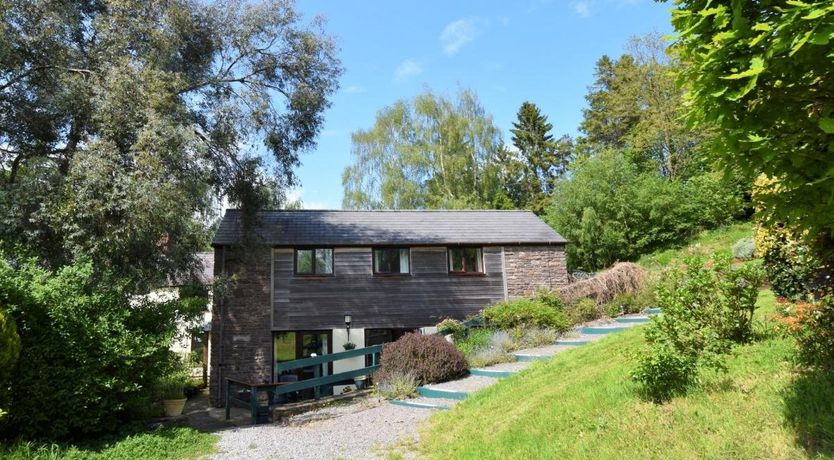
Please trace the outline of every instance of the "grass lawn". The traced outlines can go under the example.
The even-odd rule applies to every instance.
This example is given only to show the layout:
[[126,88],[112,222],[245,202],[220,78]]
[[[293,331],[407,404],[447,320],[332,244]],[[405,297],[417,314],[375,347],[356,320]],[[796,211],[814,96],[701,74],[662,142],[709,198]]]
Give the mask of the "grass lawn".
[[124,460],[155,460],[194,459],[205,458],[214,451],[217,439],[217,435],[202,433],[191,428],[179,427],[172,427],[120,437],[109,441],[102,441],[89,445],[68,445],[25,443],[18,443],[12,446],[4,446],[0,443],[0,459],[9,460],[37,459],[42,460],[62,459],[71,460],[103,459]]
[[687,246],[680,248],[674,248],[649,254],[640,258],[637,263],[649,270],[656,271],[666,267],[679,258],[687,254],[707,256],[719,253],[731,254],[731,249],[734,243],[740,239],[753,236],[754,224],[747,222],[739,223],[713,230],[703,232],[691,241]]
[[[636,328],[558,355],[549,361],[539,362],[521,374],[504,380],[464,401],[452,410],[435,414],[422,431],[418,454],[430,458],[566,458],[570,459],[675,458],[781,459],[834,458],[834,383],[819,377],[797,375],[791,363],[792,341],[772,331],[772,322],[767,320],[777,308],[771,291],[762,291],[759,301],[760,329],[771,331],[757,342],[740,347],[730,359],[728,373],[706,375],[702,387],[662,405],[643,401],[637,395],[629,374],[634,365],[636,353],[643,343],[641,328]],[[743,237],[750,225],[727,233],[729,239]]]

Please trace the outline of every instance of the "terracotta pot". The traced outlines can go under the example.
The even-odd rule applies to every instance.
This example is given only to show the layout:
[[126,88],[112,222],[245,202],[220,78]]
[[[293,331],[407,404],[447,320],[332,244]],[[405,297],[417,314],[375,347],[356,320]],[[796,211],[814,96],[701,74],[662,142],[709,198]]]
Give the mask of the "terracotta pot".
[[177,416],[182,414],[184,407],[186,403],[187,399],[183,398],[184,399],[179,399],[171,400],[167,399],[163,400],[163,405],[166,418],[167,417],[172,417]]

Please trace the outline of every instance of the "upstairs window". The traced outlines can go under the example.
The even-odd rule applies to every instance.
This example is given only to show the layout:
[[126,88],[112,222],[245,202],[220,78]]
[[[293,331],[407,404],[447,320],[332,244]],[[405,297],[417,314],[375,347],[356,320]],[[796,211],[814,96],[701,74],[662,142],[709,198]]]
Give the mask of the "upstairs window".
[[450,273],[464,274],[469,273],[475,273],[479,274],[483,273],[483,265],[482,248],[470,247],[461,247],[459,248],[448,248],[448,255],[449,269]]
[[374,274],[380,274],[384,275],[395,274],[406,274],[410,273],[410,260],[408,248],[377,248],[373,250],[373,266]]
[[312,248],[308,249],[295,249],[295,275],[317,275],[326,276],[333,275],[333,248]]

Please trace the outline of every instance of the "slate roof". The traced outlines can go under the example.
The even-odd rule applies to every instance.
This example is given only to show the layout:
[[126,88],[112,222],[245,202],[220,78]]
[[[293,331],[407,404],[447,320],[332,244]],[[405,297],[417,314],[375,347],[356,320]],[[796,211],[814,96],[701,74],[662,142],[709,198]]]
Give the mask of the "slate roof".
[[[387,245],[460,245],[467,244],[490,245],[517,245],[526,244],[539,245],[562,244],[568,242],[533,213],[525,211],[483,211],[479,210],[463,211],[353,211],[331,210],[282,210],[278,211],[263,211],[258,214],[259,222],[252,232],[266,243],[276,246],[302,246],[311,245],[334,246]],[[213,245],[233,245],[241,242],[241,214],[239,210],[227,210],[214,237]]]

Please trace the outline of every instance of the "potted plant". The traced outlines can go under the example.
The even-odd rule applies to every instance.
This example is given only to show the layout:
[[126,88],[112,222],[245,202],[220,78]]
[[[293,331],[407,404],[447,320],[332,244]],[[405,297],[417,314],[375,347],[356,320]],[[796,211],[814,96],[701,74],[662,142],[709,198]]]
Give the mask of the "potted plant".
[[363,376],[360,376],[354,377],[354,381],[356,389],[360,390],[364,389],[366,384],[367,376],[361,375]]
[[161,386],[162,399],[165,415],[167,417],[174,417],[182,414],[185,404],[187,400],[185,396],[185,389],[188,382],[188,376],[184,374],[179,373],[170,375],[162,379]]
[[347,342],[343,344],[343,347],[346,351],[355,349],[356,348],[356,344],[351,342]]

